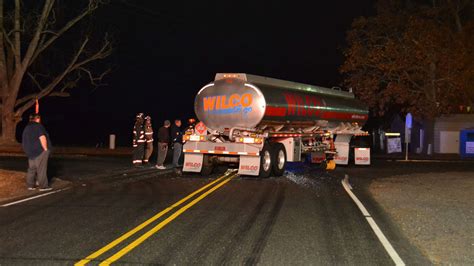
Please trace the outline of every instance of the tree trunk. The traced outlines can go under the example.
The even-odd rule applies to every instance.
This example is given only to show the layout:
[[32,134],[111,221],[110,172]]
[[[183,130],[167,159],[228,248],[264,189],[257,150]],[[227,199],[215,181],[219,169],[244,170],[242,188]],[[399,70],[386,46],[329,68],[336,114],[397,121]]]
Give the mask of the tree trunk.
[[16,130],[18,123],[22,120],[14,116],[13,112],[9,112],[6,108],[3,111],[1,119],[1,125],[2,129],[0,137],[0,143],[3,145],[18,145],[18,141],[16,139]]

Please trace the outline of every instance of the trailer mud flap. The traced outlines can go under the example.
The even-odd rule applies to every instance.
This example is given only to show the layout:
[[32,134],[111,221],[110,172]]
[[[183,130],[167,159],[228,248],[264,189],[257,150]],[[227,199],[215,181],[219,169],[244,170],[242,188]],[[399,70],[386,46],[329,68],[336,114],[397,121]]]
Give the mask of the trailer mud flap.
[[260,163],[260,157],[258,156],[240,156],[239,169],[238,174],[241,175],[250,175],[257,176],[259,175]]
[[370,165],[371,163],[370,148],[355,148],[354,153],[355,164],[358,165]]
[[183,169],[184,172],[201,172],[203,160],[203,154],[193,153],[185,153]]
[[341,143],[335,142],[335,146],[337,153],[335,157],[334,158],[336,164],[341,165],[348,165],[349,161],[349,144],[347,143]]
[[335,157],[334,158],[336,164],[341,165],[348,165],[349,163],[349,144],[351,140],[352,136],[351,134],[339,134],[341,135],[337,135],[334,143],[337,153]]

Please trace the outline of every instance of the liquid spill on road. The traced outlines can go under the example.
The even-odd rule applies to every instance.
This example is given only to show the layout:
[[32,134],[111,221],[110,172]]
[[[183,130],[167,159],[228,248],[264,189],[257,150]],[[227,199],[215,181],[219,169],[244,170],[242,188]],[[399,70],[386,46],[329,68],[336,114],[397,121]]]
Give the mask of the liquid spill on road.
[[331,193],[335,195],[339,195],[340,189],[339,178],[332,175],[326,171],[310,166],[305,165],[301,165],[293,170],[291,169],[286,171],[284,175],[287,179],[300,186],[306,188],[310,189],[315,192],[316,192],[318,197],[324,192],[327,193]]

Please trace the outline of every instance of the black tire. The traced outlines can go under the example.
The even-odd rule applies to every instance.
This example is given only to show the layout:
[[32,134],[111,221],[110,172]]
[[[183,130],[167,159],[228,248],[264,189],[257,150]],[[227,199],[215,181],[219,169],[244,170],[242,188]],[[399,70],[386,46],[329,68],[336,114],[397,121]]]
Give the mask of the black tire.
[[272,153],[273,153],[271,145],[267,142],[260,153],[260,166],[259,177],[263,178],[267,178],[271,175],[273,162],[273,157]]
[[207,176],[211,175],[214,169],[214,164],[211,162],[210,157],[209,155],[204,155],[203,158],[203,165],[201,171],[201,176]]
[[326,170],[327,164],[326,160],[325,160],[321,162],[319,166],[320,169],[325,170]]
[[272,162],[273,160],[273,165],[272,169],[274,176],[282,176],[285,170],[287,159],[286,149],[282,143],[275,143],[272,145],[273,150],[272,153],[273,157]]
[[353,147],[349,147],[349,152],[348,165],[352,165],[351,164],[355,165],[354,149],[356,148]]

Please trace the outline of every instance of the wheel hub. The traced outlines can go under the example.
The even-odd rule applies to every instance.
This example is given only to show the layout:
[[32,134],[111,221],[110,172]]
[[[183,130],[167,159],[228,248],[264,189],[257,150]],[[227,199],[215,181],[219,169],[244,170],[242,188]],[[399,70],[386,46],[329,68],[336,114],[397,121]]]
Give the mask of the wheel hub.
[[265,171],[268,171],[270,169],[271,161],[271,157],[269,152],[265,150],[263,158],[263,162],[262,166]]
[[277,158],[278,162],[277,161],[278,169],[283,169],[285,162],[285,156],[283,150],[279,150]]

